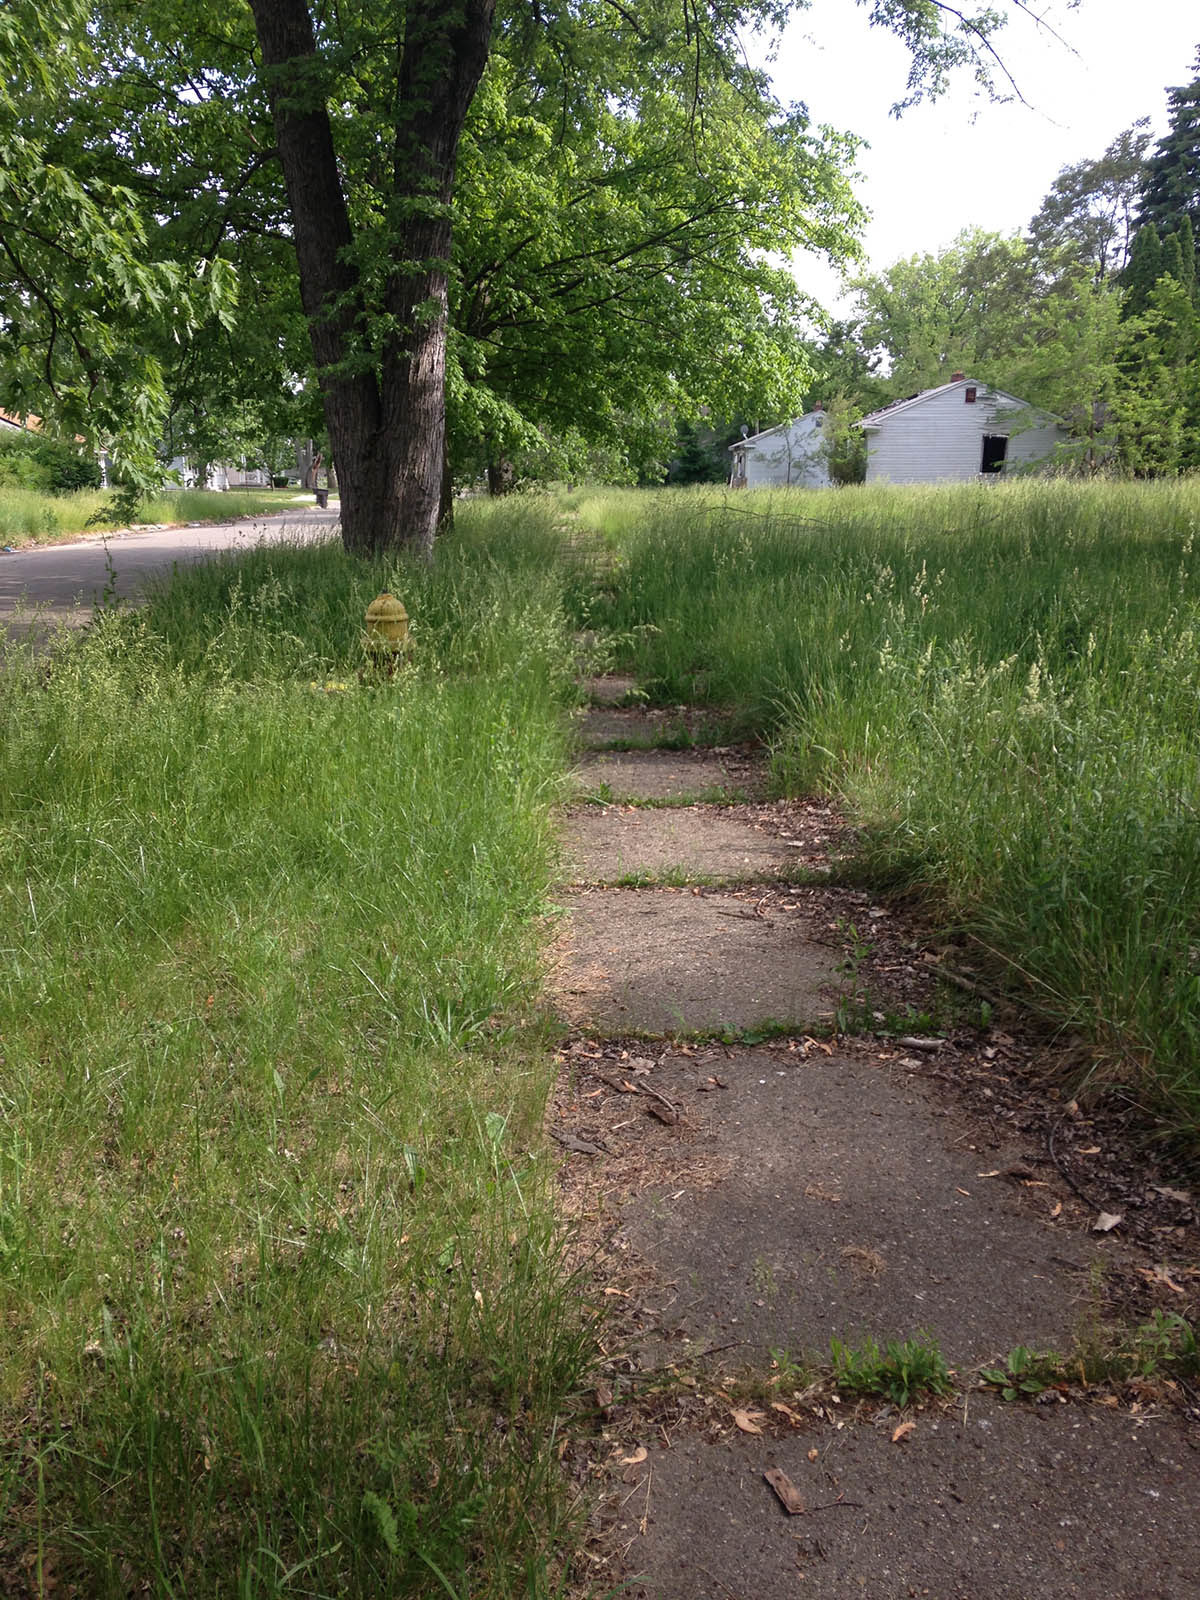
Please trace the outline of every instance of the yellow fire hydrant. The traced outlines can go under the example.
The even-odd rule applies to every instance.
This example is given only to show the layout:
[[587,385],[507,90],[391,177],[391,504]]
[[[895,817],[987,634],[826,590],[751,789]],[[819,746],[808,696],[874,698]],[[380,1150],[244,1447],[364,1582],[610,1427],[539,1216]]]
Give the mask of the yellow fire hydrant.
[[390,672],[410,646],[409,620],[405,606],[397,597],[386,591],[377,596],[368,606],[365,614],[366,630],[363,647],[374,664]]

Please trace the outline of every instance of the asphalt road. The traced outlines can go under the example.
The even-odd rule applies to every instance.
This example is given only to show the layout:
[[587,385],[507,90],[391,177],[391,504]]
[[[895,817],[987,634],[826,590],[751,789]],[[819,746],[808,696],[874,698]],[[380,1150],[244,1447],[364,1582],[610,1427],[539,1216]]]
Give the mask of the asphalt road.
[[72,543],[34,547],[0,554],[0,626],[23,634],[32,627],[48,630],[58,625],[81,626],[87,622],[110,581],[109,560],[117,596],[135,602],[149,578],[169,572],[173,566],[199,562],[218,552],[298,535],[315,537],[337,525],[337,511],[300,507],[268,517],[221,524],[88,536]]

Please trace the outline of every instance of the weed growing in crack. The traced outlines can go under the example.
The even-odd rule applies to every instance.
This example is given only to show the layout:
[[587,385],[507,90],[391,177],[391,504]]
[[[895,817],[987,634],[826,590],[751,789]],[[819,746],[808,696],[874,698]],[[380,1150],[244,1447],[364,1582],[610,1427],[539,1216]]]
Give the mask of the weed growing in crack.
[[1190,1323],[1178,1313],[1155,1309],[1150,1319],[1131,1330],[1096,1329],[1070,1353],[1036,1352],[1018,1344],[1000,1363],[980,1369],[979,1378],[996,1388],[1005,1401],[1036,1397],[1050,1387],[1081,1383],[1085,1387],[1119,1385],[1135,1380],[1193,1383],[1200,1375],[1200,1343]]
[[923,1331],[905,1340],[889,1340],[883,1347],[869,1335],[860,1346],[850,1346],[836,1337],[831,1340],[832,1375],[839,1389],[851,1394],[881,1394],[900,1408],[925,1394],[938,1395],[948,1393],[952,1386],[951,1373],[935,1340]]
[[1036,1352],[1022,1345],[1016,1345],[998,1366],[980,1369],[980,1378],[998,1389],[1003,1399],[1010,1401],[1023,1397],[1036,1397],[1059,1377],[1063,1359],[1055,1355]]

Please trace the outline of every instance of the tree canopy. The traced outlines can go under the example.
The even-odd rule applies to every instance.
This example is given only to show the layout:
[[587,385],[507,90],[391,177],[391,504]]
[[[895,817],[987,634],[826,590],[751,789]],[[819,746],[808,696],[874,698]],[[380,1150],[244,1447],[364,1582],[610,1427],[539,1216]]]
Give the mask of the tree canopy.
[[209,318],[227,321],[234,298],[234,281],[222,264],[179,252],[161,257],[152,244],[157,219],[140,205],[128,129],[107,126],[102,160],[87,154],[83,120],[75,116],[104,82],[103,62],[89,25],[93,14],[83,0],[12,0],[0,14],[0,270],[0,378],[5,408],[46,417],[66,432],[119,447],[134,471],[149,460],[169,404],[161,347]]
[[1139,223],[1154,225],[1162,233],[1176,231],[1186,216],[1194,233],[1200,230],[1200,54],[1198,50],[1193,66],[1194,78],[1188,85],[1168,89],[1169,126],[1167,133],[1157,144],[1149,162],[1138,213]]
[[[304,418],[318,390],[342,488],[343,532],[352,548],[429,544],[445,507],[452,460],[471,470],[532,445],[568,458],[576,446],[648,454],[673,412],[775,413],[797,404],[814,369],[786,259],[800,248],[845,260],[854,249],[853,137],[812,124],[803,107],[782,105],[743,51],[748,31],[777,29],[793,8],[789,0],[339,0],[188,0],[13,0],[1,15],[9,65],[0,100],[0,223],[4,223],[2,396],[83,433],[206,453]],[[913,53],[907,102],[938,91],[963,67],[994,88],[1004,77],[993,42],[1000,11],[958,11],[921,0],[873,0],[872,21],[899,34]]]

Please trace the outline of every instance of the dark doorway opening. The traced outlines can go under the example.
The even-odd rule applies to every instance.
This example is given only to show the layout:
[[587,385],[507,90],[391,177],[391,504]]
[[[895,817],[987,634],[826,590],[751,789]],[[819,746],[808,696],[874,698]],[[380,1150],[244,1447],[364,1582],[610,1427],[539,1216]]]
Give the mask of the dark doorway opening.
[[981,472],[985,474],[1001,472],[1005,462],[1008,443],[1007,436],[984,434],[982,440]]

